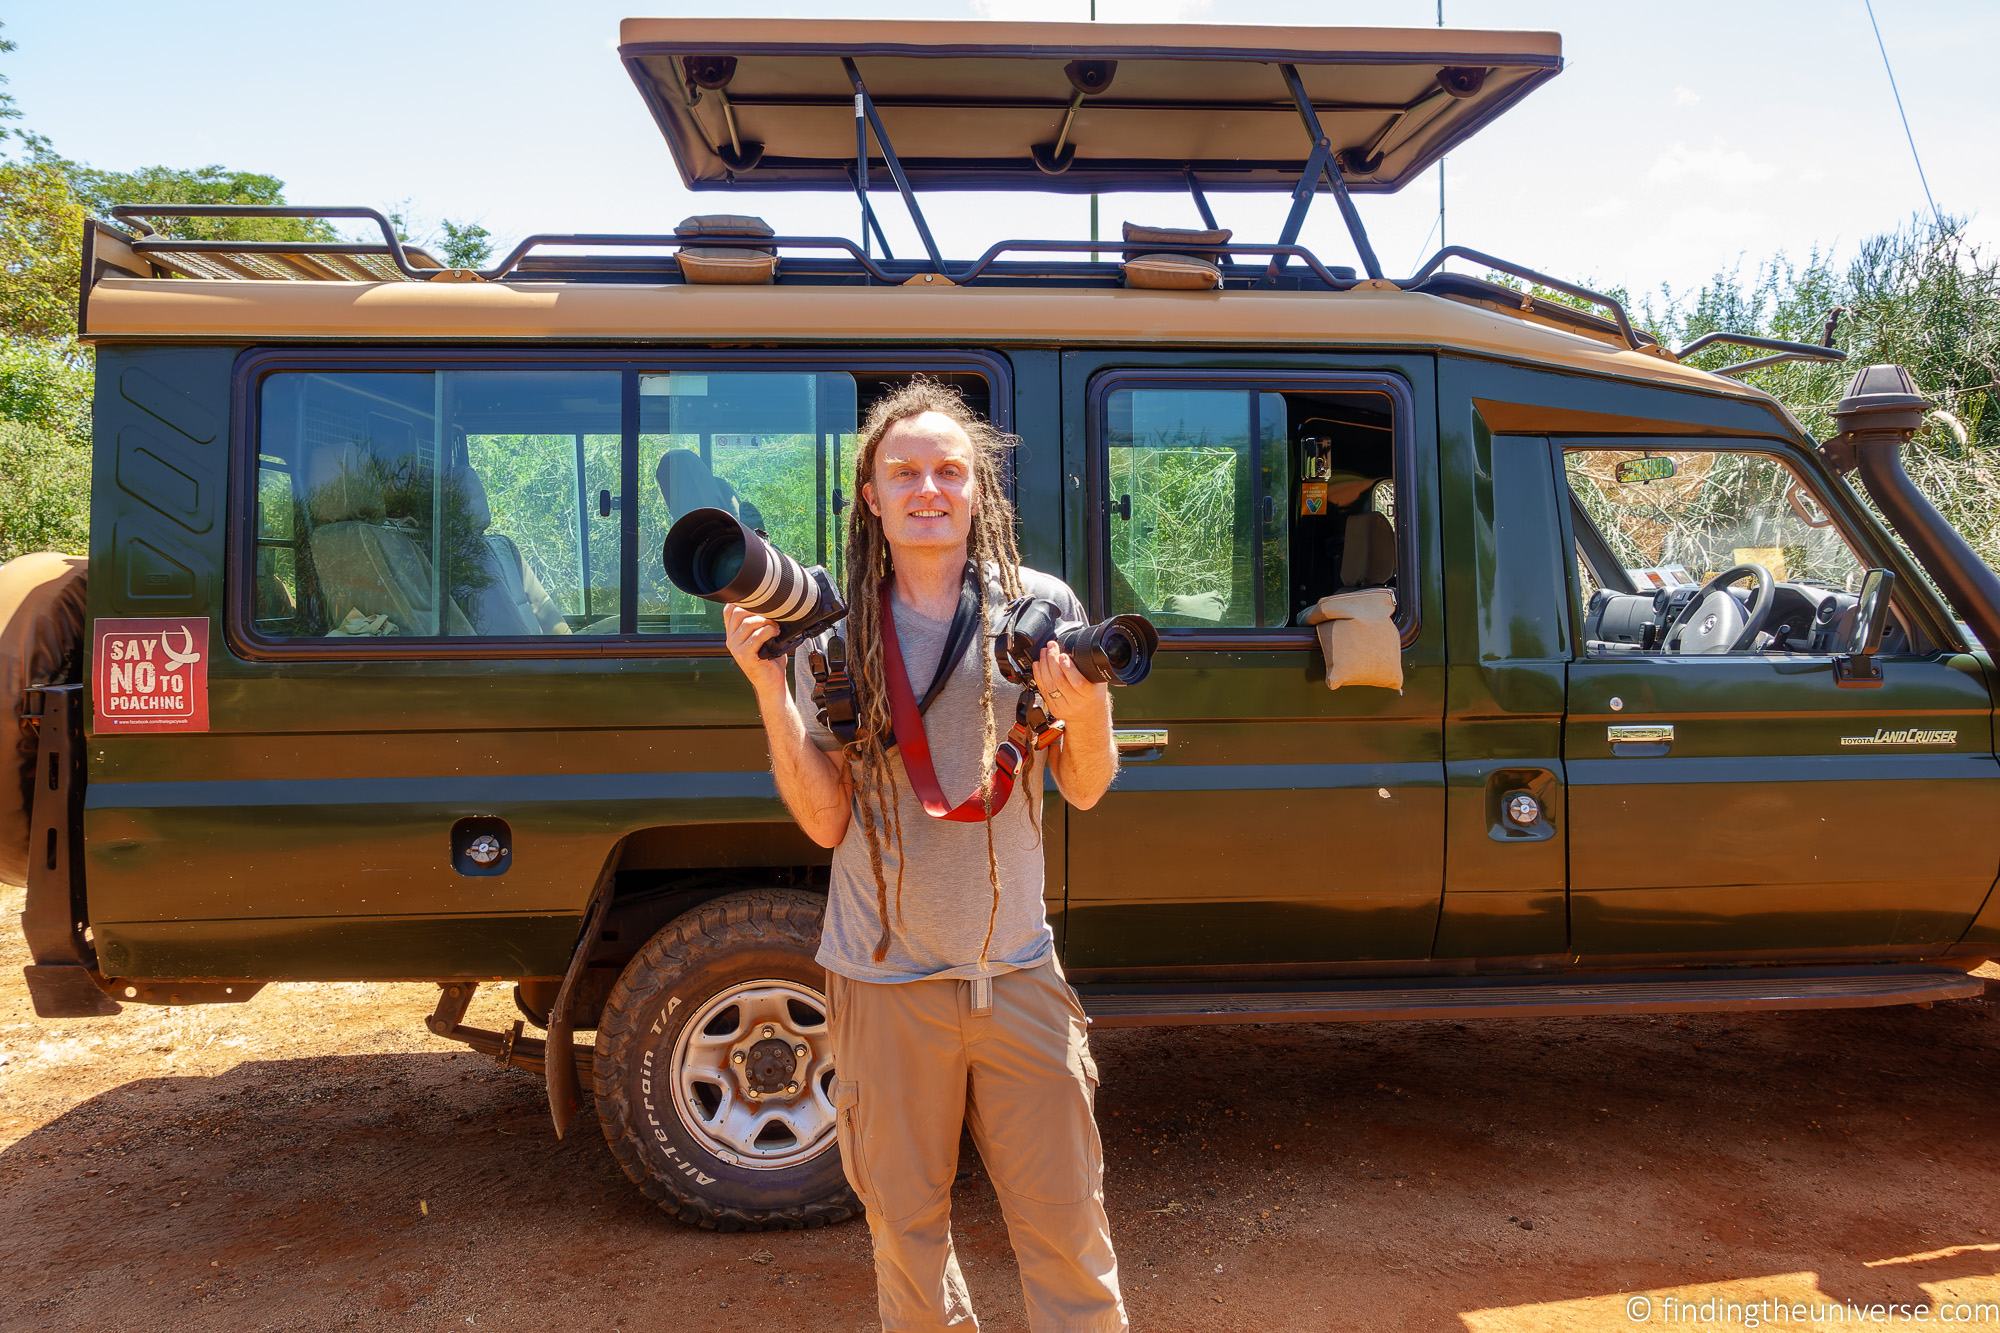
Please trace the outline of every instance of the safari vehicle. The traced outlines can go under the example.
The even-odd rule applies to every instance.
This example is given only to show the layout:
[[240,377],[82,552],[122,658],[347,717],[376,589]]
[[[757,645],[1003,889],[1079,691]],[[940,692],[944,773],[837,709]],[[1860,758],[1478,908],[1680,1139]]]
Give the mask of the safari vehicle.
[[[174,240],[150,223],[221,208],[120,207],[88,227],[81,325],[98,352],[88,618],[77,675],[39,687],[27,978],[42,1015],[243,1000],[273,981],[420,980],[441,986],[431,1030],[545,1077],[557,1133],[573,1125],[584,1085],[623,1169],[670,1214],[713,1227],[813,1226],[854,1212],[835,1158],[823,978],[812,962],[827,867],[777,801],[750,691],[723,649],[718,610],[669,586],[658,553],[672,516],[722,506],[839,578],[858,417],[910,375],[944,378],[1021,439],[1010,476],[1028,563],[1063,575],[1096,614],[1144,612],[1161,631],[1153,677],[1116,699],[1122,774],[1097,809],[1077,815],[1049,791],[1047,903],[1069,974],[1099,1025],[1617,1014],[1899,1004],[1979,995],[1972,969],[2000,952],[2000,777],[1992,724],[2000,584],[1907,481],[1897,457],[1927,405],[1895,367],[1862,371],[1824,444],[1735,373],[1776,358],[1840,358],[1832,347],[1719,334],[1750,358],[1716,375],[1638,331],[1615,301],[1495,256],[1449,247],[1406,277],[1385,277],[1353,197],[1398,188],[1562,67],[1554,34],[1182,26],[644,20],[624,24],[620,54],[691,189],[844,191],[860,237],[778,235],[744,214],[696,218],[658,235],[536,235],[485,271],[444,270],[364,208],[259,210],[379,223],[380,241],[309,244]],[[919,201],[947,190],[1187,193],[1201,228],[1130,227],[1117,241],[1002,239],[969,261],[940,254]],[[1332,687],[1309,613],[1329,593],[1391,589],[1402,688]],[[1218,226],[1210,197],[1261,190],[1293,199],[1276,239],[1245,242]],[[1321,194],[1343,218],[1357,266],[1328,265],[1298,239]],[[476,986],[511,984],[523,1020],[497,1032],[464,1023]],[[874,210],[896,194],[924,250],[892,256]]]

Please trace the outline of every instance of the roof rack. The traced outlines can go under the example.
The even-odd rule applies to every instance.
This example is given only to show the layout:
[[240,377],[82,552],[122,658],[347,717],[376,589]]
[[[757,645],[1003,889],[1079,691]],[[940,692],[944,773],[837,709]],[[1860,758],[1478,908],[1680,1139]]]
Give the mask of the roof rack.
[[[126,239],[133,252],[184,278],[294,280],[423,280],[450,271],[426,251],[402,244],[387,217],[375,209],[357,206],[324,207],[272,205],[130,204],[112,206],[110,216],[137,231]],[[250,242],[186,239],[159,235],[146,218],[216,218],[363,219],[375,222],[383,237],[382,245],[353,242]]]
[[[92,220],[172,278],[211,281],[524,281],[680,283],[683,277],[671,255],[610,254],[602,251],[669,250],[695,239],[674,233],[544,233],[525,238],[494,265],[477,271],[446,268],[425,251],[399,242],[388,219],[376,209],[355,206],[180,205],[116,205],[110,213],[135,233]],[[1720,331],[1703,335],[1671,352],[1634,326],[1616,298],[1471,247],[1452,245],[1437,251],[1408,278],[1375,280],[1375,285],[1475,303],[1500,312],[1539,320],[1584,336],[1680,361],[1714,344],[1742,345],[1771,353],[1720,369],[1729,377],[1786,360],[1842,361],[1846,354],[1831,346],[1837,309],[1819,345]],[[1114,287],[1120,285],[1120,265],[1095,256],[1133,248],[1125,241],[1022,238],[999,240],[969,262],[876,256],[849,238],[835,236],[699,237],[704,248],[776,249],[787,253],[780,284],[922,285],[934,281],[950,286]],[[1328,265],[1307,247],[1287,242],[1175,243],[1174,249],[1215,259],[1224,291],[1268,288],[1341,292],[1361,284],[1352,268]],[[382,242],[200,241],[161,236],[143,220],[169,217],[358,219],[374,223]],[[1602,314],[1444,268],[1455,258],[1591,304]],[[599,253],[548,254],[549,247],[595,248]]]

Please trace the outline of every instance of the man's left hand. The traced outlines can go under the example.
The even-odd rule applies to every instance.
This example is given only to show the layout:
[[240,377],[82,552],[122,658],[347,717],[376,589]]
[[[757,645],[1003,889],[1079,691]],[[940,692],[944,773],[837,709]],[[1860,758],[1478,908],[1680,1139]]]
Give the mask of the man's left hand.
[[1033,677],[1048,716],[1070,728],[1106,725],[1110,706],[1108,682],[1090,682],[1078,668],[1072,658],[1051,639],[1033,667]]

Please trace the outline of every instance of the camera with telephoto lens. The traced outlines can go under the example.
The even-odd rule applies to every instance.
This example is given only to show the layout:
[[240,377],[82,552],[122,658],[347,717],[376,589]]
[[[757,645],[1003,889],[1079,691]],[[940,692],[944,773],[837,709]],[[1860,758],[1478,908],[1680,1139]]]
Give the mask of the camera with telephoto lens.
[[1053,641],[1072,658],[1080,672],[1090,681],[1124,685],[1137,684],[1148,675],[1158,643],[1158,632],[1146,618],[1125,613],[1095,624],[1063,620],[1061,608],[1046,598],[1026,596],[1009,603],[994,641],[995,656],[1003,676],[1015,685],[1032,683],[1032,669],[1047,643]]
[[826,570],[820,566],[804,566],[778,549],[762,531],[752,529],[721,508],[702,508],[690,511],[673,524],[663,543],[662,558],[667,576],[679,589],[709,601],[738,605],[781,624],[779,635],[759,648],[759,656],[773,660],[845,616],[847,609]]

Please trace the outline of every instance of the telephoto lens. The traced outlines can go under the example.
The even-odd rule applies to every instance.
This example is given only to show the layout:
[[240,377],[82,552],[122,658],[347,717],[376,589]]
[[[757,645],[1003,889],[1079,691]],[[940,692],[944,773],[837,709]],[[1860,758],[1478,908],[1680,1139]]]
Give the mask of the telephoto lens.
[[681,590],[709,601],[743,606],[746,610],[781,623],[781,633],[760,649],[760,656],[775,659],[844,616],[847,610],[824,567],[801,565],[770,542],[765,536],[719,508],[700,508],[690,511],[673,524],[663,543],[662,558],[667,577]]
[[1015,685],[1031,682],[1033,666],[1048,642],[1053,641],[1074,660],[1077,668],[1089,680],[1123,686],[1140,683],[1149,673],[1159,636],[1153,625],[1141,615],[1122,614],[1094,624],[1062,620],[1060,607],[1047,599],[1029,596],[1017,599],[1007,607],[994,642],[995,655],[1004,677]]

